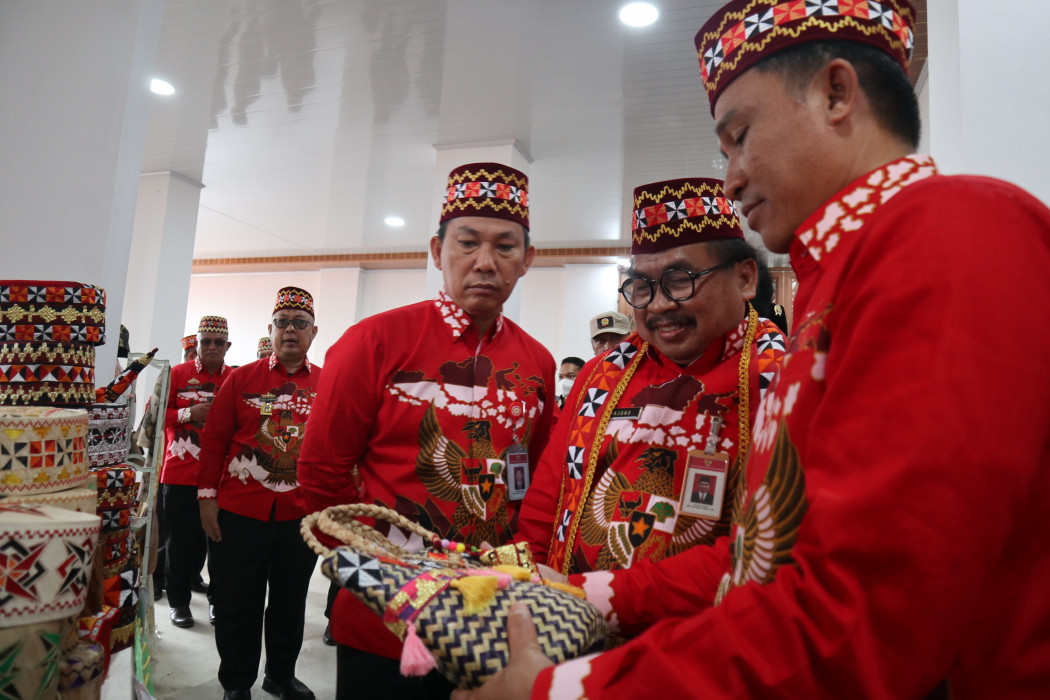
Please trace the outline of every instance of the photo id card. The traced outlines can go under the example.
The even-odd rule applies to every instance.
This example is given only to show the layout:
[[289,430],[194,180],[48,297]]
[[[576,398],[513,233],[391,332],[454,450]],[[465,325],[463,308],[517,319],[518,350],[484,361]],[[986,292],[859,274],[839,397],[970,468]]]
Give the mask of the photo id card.
[[523,446],[516,444],[508,448],[506,456],[506,475],[508,500],[518,501],[523,499],[530,484],[529,465],[529,455]]
[[682,514],[716,521],[721,517],[728,473],[729,457],[726,453],[707,454],[699,451],[690,451],[686,464],[686,474],[683,486],[680,510]]

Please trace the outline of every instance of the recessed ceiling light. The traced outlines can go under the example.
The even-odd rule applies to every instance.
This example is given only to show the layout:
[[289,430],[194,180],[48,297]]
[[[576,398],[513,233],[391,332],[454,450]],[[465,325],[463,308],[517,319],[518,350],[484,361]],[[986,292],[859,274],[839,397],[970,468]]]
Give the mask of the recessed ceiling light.
[[384,219],[385,224],[391,227],[401,227],[405,225],[405,222],[403,218],[396,216],[389,216]]
[[155,78],[151,80],[150,87],[151,92],[160,95],[171,95],[175,93],[174,87],[168,82],[161,79]]
[[619,13],[619,19],[625,24],[629,26],[638,27],[648,26],[656,21],[659,15],[658,9],[652,4],[645,2],[634,2],[624,6]]

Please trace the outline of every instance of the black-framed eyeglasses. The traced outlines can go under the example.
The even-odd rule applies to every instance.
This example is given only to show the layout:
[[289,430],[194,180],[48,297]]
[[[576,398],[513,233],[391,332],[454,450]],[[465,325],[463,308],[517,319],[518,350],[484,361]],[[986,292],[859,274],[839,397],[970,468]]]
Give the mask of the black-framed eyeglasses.
[[297,330],[303,330],[312,325],[311,321],[304,319],[273,318],[273,324],[279,329],[286,329],[290,324]]
[[225,339],[217,338],[214,339],[210,338],[199,338],[199,345],[203,347],[207,347],[212,346],[220,347],[226,344],[227,341]]
[[737,261],[730,259],[712,267],[696,272],[678,268],[672,268],[665,270],[658,280],[639,276],[627,278],[618,290],[629,305],[638,309],[645,309],[655,297],[657,283],[668,299],[677,302],[683,302],[693,297],[697,291],[696,281],[714,272],[728,267]]

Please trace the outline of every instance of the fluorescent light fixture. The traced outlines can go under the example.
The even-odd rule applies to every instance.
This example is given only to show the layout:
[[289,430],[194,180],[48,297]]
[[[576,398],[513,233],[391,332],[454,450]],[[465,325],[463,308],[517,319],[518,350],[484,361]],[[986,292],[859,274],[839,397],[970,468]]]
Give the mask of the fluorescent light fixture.
[[384,223],[388,226],[393,227],[401,227],[405,225],[405,221],[403,218],[396,216],[389,216],[384,219]]
[[619,13],[619,18],[624,24],[634,27],[642,27],[647,26],[655,22],[659,15],[658,9],[653,5],[647,2],[634,2],[624,6]]
[[158,78],[151,79],[150,88],[151,92],[155,93],[155,94],[167,96],[175,93],[174,87],[168,82]]

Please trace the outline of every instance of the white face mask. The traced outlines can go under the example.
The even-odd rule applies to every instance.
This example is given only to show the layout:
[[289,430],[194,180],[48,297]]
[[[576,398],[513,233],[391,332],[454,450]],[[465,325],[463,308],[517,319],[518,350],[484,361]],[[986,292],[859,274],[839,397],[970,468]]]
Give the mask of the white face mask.
[[568,396],[573,387],[575,379],[567,377],[560,380],[560,387],[562,396]]

